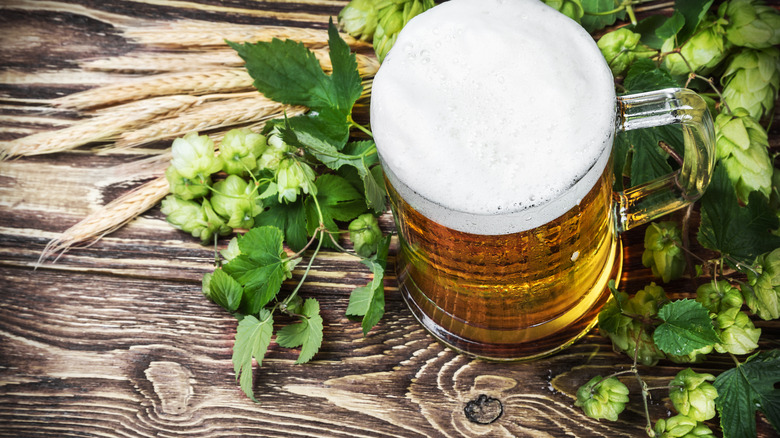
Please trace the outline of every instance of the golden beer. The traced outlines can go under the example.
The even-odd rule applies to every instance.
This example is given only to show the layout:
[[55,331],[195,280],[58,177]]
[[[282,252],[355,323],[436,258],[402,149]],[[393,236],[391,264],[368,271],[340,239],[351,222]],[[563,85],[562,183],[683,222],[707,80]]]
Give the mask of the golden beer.
[[579,204],[557,219],[534,229],[506,235],[483,235],[460,232],[435,223],[415,210],[388,184],[401,247],[398,263],[399,287],[413,313],[430,331],[455,348],[480,357],[500,358],[533,357],[551,353],[568,345],[589,330],[597,313],[609,297],[608,280],[619,276],[621,264],[620,249],[610,212],[612,189],[611,167],[607,166],[596,184]]
[[[400,242],[397,270],[400,290],[412,313],[434,336],[458,351],[493,360],[531,359],[561,350],[586,333],[610,295],[608,281],[620,277],[622,262],[619,233],[699,199],[706,187],[714,163],[712,123],[704,101],[690,90],[671,89],[616,98],[612,73],[591,36],[578,24],[537,0],[451,0],[414,17],[402,30],[375,77],[372,90],[371,125],[385,176]],[[670,124],[682,124],[685,153],[682,169],[648,184],[619,193],[613,192],[612,147],[614,132]]]

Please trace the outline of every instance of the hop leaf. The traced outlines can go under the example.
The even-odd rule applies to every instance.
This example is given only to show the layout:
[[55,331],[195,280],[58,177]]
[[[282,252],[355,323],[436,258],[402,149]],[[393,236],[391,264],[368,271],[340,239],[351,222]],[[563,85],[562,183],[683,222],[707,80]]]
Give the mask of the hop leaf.
[[727,18],[728,22],[726,30],[728,40],[735,45],[753,48],[765,48],[780,44],[780,13],[760,0],[732,0],[722,5],[718,12]]
[[245,175],[257,168],[257,161],[267,147],[267,142],[265,137],[259,134],[253,132],[247,128],[235,128],[227,132],[220,144],[220,152],[219,157],[222,162],[222,168],[227,174]]
[[211,199],[215,211],[223,217],[228,218],[227,224],[231,227],[236,228],[251,228],[254,223],[254,217],[262,212],[262,203],[256,190],[254,185],[249,183],[242,178],[236,175],[229,175],[226,179],[218,182],[214,184],[214,194]]
[[732,115],[722,113],[717,116],[715,122],[716,144],[716,156],[724,166],[729,179],[733,184],[739,199],[744,203],[748,203],[750,192],[755,191],[762,193],[768,198],[770,194],[772,183],[773,166],[768,154],[768,137],[766,132],[743,108],[737,108]]
[[277,332],[277,343],[286,348],[295,348],[300,346],[301,348],[296,364],[306,363],[314,356],[321,346],[323,335],[323,320],[320,314],[320,307],[318,302],[312,298],[307,298],[299,310],[301,314],[300,322],[286,326]]
[[759,120],[772,112],[780,87],[780,50],[774,47],[758,50],[744,49],[731,59],[726,70],[721,77],[721,82],[724,86],[722,94],[723,101],[733,110],[743,107],[754,119]]
[[252,359],[256,359],[258,366],[262,366],[262,361],[270,344],[273,328],[273,315],[266,309],[261,309],[259,313],[259,319],[251,315],[247,315],[239,322],[235,339],[232,358],[236,379],[240,380],[240,385],[245,394],[254,401],[257,401],[254,396],[253,388]]
[[577,392],[577,399],[574,405],[582,408],[584,413],[591,418],[598,419],[604,418],[612,421],[616,421],[619,415],[625,408],[626,403],[629,401],[628,395],[629,391],[627,387],[615,377],[604,379],[600,376],[595,376],[587,383],[579,388]]
[[762,319],[767,320],[780,318],[780,247],[769,253],[764,254],[758,257],[753,266],[753,270],[749,270],[747,274],[748,280],[748,284],[742,286],[742,295],[751,311]]
[[654,55],[656,51],[640,43],[641,35],[623,27],[611,32],[607,33],[599,39],[597,44],[608,63],[613,75],[617,76],[625,72],[634,62],[638,58],[646,58]]
[[660,278],[666,283],[681,277],[686,267],[686,261],[685,256],[682,250],[682,233],[677,223],[670,221],[665,221],[658,223],[651,223],[646,230],[644,240],[644,251],[642,257],[642,262],[645,267],[651,268],[653,275]]
[[716,415],[715,406],[715,399],[717,396],[717,389],[711,384],[707,382],[715,381],[715,376],[707,373],[700,374],[688,368],[679,372],[670,384],[670,398],[676,410],[680,413],[695,421],[706,421],[711,419]]
[[183,137],[175,139],[172,144],[172,157],[171,164],[181,176],[190,180],[194,180],[204,184],[209,176],[221,170],[221,162],[215,155],[215,149],[213,141],[207,135],[199,136],[197,132],[191,132]]

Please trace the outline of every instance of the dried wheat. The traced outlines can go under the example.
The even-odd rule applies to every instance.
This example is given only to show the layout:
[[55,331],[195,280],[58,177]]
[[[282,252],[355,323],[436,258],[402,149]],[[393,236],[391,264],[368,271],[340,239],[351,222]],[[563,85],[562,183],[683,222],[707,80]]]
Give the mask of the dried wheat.
[[38,133],[10,141],[0,143],[0,158],[4,158],[16,156],[37,155],[65,151],[93,142],[109,140],[152,119],[166,114],[175,113],[184,109],[196,102],[199,98],[192,96],[166,96],[134,102],[100,111],[95,117],[89,118],[62,129]]
[[90,241],[94,243],[103,236],[117,230],[137,216],[155,205],[169,193],[169,185],[165,177],[161,176],[145,184],[114,200],[99,210],[89,215],[48,243],[39,258],[38,265],[53,255],[57,254],[54,262],[74,245]]
[[221,93],[252,90],[252,79],[245,69],[220,69],[212,70],[163,74],[139,78],[71,94],[55,100],[54,105],[81,110],[105,106],[157,96],[185,94],[186,95],[201,95],[211,93]]

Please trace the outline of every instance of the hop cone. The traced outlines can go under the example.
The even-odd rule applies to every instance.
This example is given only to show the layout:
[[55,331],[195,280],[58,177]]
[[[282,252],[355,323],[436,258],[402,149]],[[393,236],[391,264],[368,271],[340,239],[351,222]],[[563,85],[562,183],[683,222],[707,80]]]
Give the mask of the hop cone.
[[295,202],[302,189],[305,194],[317,195],[317,188],[314,182],[316,175],[312,168],[307,164],[292,158],[287,158],[280,163],[276,174],[276,178],[278,189],[278,202]]
[[408,21],[417,15],[431,8],[435,5],[433,0],[393,0],[391,4],[379,10],[378,15],[378,22],[373,39],[374,50],[377,55],[378,60],[382,62],[396,41],[398,34]]
[[579,388],[577,392],[577,399],[574,405],[582,408],[585,414],[592,418],[597,419],[605,418],[612,421],[616,421],[619,415],[625,408],[626,403],[629,401],[628,396],[629,390],[624,384],[614,377],[604,379],[600,376],[595,376],[587,383]]
[[721,82],[724,86],[722,94],[723,100],[731,109],[744,108],[754,118],[758,120],[772,112],[780,87],[780,50],[773,47],[759,50],[744,49],[731,59],[726,70],[721,77]]
[[714,418],[716,413],[714,400],[717,396],[717,389],[711,384],[707,382],[715,381],[715,376],[711,374],[700,374],[695,372],[690,368],[680,371],[670,384],[670,398],[677,412],[695,421],[706,421]]
[[191,132],[183,137],[175,139],[172,144],[172,157],[171,164],[182,177],[202,183],[204,183],[209,176],[221,170],[222,164],[215,154],[215,147],[213,141],[206,135],[199,136],[196,132]]
[[739,291],[731,286],[729,282],[725,280],[718,280],[720,281],[706,283],[698,287],[696,291],[697,296],[696,301],[700,302],[712,314],[717,314],[722,309],[726,309],[734,307],[741,307],[743,303],[742,297]]
[[365,213],[352,221],[348,227],[351,241],[353,242],[354,249],[361,257],[369,257],[376,252],[380,241],[382,237],[382,232],[379,227],[378,222],[375,216],[369,213]]
[[780,13],[773,8],[765,5],[763,1],[757,0],[732,0],[719,8],[720,15],[724,15],[728,21],[726,28],[727,38],[734,45],[753,48],[766,48],[780,44]]
[[748,307],[755,314],[763,320],[767,320],[780,318],[780,247],[768,253],[757,257],[752,270],[747,272],[748,284],[742,286],[742,294]]
[[383,0],[379,1],[373,0],[351,0],[340,12],[338,16],[338,21],[342,29],[354,38],[365,41],[372,41],[375,33],[378,22],[378,10],[392,3],[392,0]]
[[[688,74],[692,71],[707,74],[726,57],[728,49],[725,37],[725,31],[720,21],[704,19],[701,23],[692,37],[680,47],[680,53],[670,53],[664,59],[664,66],[673,74],[677,75]],[[661,52],[670,52],[676,47],[676,37],[669,37],[662,45]]]
[[721,353],[727,352],[737,355],[747,354],[759,347],[757,343],[762,329],[756,328],[746,313],[742,312],[738,306],[719,310],[716,320],[716,326],[720,331],[719,335],[721,342],[715,345],[715,350]]
[[715,436],[709,428],[703,423],[699,422],[684,415],[678,415],[665,419],[659,419],[654,428],[655,438],[715,438]]
[[202,182],[194,181],[184,177],[177,171],[175,167],[169,166],[166,170],[165,175],[169,185],[171,193],[185,200],[190,200],[202,197],[209,193],[209,187],[211,184],[211,177],[209,176],[202,179]]
[[642,262],[645,267],[651,268],[653,276],[661,278],[665,283],[681,277],[686,265],[686,261],[685,256],[682,250],[682,234],[680,228],[675,222],[669,221],[655,223],[651,223],[646,230],[644,241],[644,251],[642,257]]
[[716,156],[725,167],[729,178],[733,184],[739,199],[747,203],[750,192],[758,191],[769,197],[772,185],[773,167],[768,152],[768,136],[764,128],[743,109],[739,108],[734,111],[733,115],[722,113],[717,116],[715,122],[716,144]]
[[211,200],[214,210],[221,216],[228,219],[227,225],[234,228],[251,228],[254,223],[254,217],[262,212],[262,203],[256,190],[254,184],[249,183],[237,175],[230,175],[225,179],[214,184],[215,193],[212,195]]
[[608,33],[607,33],[599,39],[597,44],[608,63],[613,75],[617,76],[626,71],[631,64],[638,58],[650,57],[656,53],[656,51],[640,43],[641,35],[624,27]]
[[266,138],[260,134],[254,133],[249,128],[236,128],[227,132],[220,144],[220,152],[219,157],[223,164],[223,169],[226,173],[238,175],[245,175],[254,170],[257,166],[257,161],[267,147]]
[[544,3],[560,12],[579,23],[584,15],[584,9],[580,0],[543,0]]

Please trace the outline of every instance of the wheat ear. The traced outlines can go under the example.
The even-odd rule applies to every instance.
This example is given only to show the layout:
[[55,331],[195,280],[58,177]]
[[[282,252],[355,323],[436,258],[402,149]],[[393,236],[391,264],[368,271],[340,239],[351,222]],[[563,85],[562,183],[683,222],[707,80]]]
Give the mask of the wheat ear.
[[178,112],[196,102],[199,98],[191,96],[166,96],[134,102],[114,107],[100,112],[95,116],[59,130],[42,132],[17,139],[0,143],[0,159],[17,156],[37,155],[65,151],[90,143],[108,140],[147,121],[162,115]]
[[154,206],[169,193],[169,185],[165,177],[161,176],[144,184],[124,195],[112,201],[99,210],[89,215],[62,233],[47,244],[39,258],[37,266],[50,257],[57,254],[54,262],[74,245],[88,241],[95,242],[105,235],[118,229],[145,211]]

